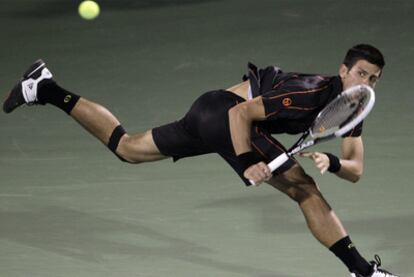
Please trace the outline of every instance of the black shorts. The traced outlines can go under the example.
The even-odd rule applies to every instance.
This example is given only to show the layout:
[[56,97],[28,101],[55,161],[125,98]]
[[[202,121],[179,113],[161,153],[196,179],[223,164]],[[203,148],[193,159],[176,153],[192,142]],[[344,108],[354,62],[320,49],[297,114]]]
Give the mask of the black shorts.
[[[245,100],[233,93],[222,90],[218,90],[205,93],[195,101],[187,114],[180,120],[153,129],[152,133],[154,141],[160,151],[163,155],[173,157],[174,161],[182,158],[212,153],[217,153],[228,162],[246,184],[250,185],[249,181],[243,177],[243,170],[236,157],[232,144],[229,126],[228,111],[230,108]],[[258,153],[263,157],[263,161],[267,163],[286,151],[283,145],[273,138],[268,131],[254,124],[252,127],[251,139],[252,149]],[[292,157],[272,174],[280,174],[293,166],[296,162]]]

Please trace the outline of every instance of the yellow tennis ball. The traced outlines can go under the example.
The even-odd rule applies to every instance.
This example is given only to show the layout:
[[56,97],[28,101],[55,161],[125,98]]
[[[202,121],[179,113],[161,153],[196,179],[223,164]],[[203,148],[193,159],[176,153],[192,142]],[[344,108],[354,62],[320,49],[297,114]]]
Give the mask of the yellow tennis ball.
[[100,9],[99,5],[95,2],[90,0],[86,0],[86,1],[81,2],[78,8],[79,15],[84,19],[88,20],[92,20],[96,18],[99,14],[100,13]]

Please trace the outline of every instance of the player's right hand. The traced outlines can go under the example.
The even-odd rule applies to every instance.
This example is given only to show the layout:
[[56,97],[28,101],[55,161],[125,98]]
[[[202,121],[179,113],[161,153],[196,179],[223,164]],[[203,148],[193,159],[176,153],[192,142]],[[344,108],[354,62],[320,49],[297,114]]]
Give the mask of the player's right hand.
[[269,167],[263,162],[259,162],[259,163],[253,165],[248,168],[244,171],[244,177],[249,180],[251,180],[257,185],[261,184],[262,183],[271,179],[272,175],[272,173]]

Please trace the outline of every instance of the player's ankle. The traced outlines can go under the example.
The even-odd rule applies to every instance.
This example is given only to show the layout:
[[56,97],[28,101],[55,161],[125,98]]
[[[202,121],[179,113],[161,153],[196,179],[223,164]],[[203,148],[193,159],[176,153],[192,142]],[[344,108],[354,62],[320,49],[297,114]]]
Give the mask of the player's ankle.
[[53,105],[63,110],[69,115],[70,113],[78,101],[80,96],[61,88],[56,82],[52,81],[45,84],[40,88],[37,96],[39,103],[44,104],[48,103]]
[[350,239],[349,236],[347,236],[337,241],[337,242],[329,248],[348,268],[352,272],[357,272],[363,276],[369,276],[372,271],[372,266],[360,255],[355,246]]

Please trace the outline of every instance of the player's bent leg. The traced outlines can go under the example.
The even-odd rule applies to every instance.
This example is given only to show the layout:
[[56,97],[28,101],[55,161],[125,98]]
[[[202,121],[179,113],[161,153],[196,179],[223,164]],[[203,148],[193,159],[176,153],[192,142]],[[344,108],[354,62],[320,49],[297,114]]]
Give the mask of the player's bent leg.
[[341,222],[322,195],[317,185],[311,177],[307,175],[301,166],[296,163],[293,167],[281,174],[273,177],[268,183],[272,186],[284,193],[297,202],[305,217],[308,225],[312,233],[321,243],[327,247],[348,267],[352,277],[398,277],[380,267],[381,263],[378,256],[375,257],[376,261],[367,262],[359,253],[347,234]]
[[269,184],[287,195],[292,199],[297,202],[305,217],[308,226],[312,233],[321,243],[327,247],[331,247],[335,242],[347,235],[344,228],[334,212],[322,195],[317,185],[311,177],[305,173],[301,166],[296,164],[284,173],[274,177],[268,181]]

